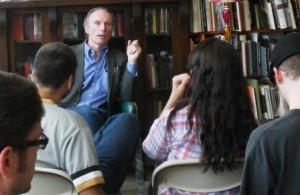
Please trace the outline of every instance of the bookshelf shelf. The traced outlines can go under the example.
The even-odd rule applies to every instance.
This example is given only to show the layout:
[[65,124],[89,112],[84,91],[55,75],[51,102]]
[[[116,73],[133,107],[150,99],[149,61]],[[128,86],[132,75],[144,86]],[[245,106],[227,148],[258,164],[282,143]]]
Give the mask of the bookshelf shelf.
[[150,38],[153,37],[169,37],[173,36],[169,33],[160,33],[152,34],[149,33],[145,35]]
[[17,44],[36,44],[36,43],[40,44],[43,42],[40,40],[15,40],[14,43]]
[[[232,34],[240,34],[257,33],[264,33],[281,32],[299,32],[300,30],[298,29],[294,29],[289,28],[285,29],[280,29],[276,30],[268,29],[253,29],[249,31],[232,31]],[[225,33],[221,31],[211,31],[209,32],[204,32],[194,33],[190,33],[191,38],[192,37],[196,37],[202,35],[206,36],[213,35],[221,35]]]

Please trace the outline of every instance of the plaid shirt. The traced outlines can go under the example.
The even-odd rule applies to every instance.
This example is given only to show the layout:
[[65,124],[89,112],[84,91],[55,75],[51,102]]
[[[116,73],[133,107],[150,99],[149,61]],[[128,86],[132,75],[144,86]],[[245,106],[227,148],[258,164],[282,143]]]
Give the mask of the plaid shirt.
[[[193,127],[190,133],[188,130],[187,126],[188,120],[188,111],[189,107],[185,107],[177,111],[171,121],[172,123],[171,134],[168,133],[166,129],[167,120],[171,110],[164,112],[160,117],[156,119],[152,125],[146,138],[143,143],[143,149],[146,154],[152,159],[162,161],[168,160],[183,159],[199,159],[202,155],[202,151],[199,143],[197,139],[196,131],[198,131],[202,129],[201,121],[197,121],[195,115],[193,118]],[[186,192],[179,190],[168,188],[170,189],[163,189],[159,190],[159,194],[164,195],[175,195],[179,194],[196,195],[230,195],[237,194],[238,189],[233,189],[229,191],[220,192],[214,193],[198,193]]]

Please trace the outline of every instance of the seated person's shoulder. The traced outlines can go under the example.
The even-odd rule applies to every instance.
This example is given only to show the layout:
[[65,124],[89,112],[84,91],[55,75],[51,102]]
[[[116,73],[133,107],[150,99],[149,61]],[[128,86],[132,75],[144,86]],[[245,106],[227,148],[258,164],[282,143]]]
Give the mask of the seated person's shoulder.
[[59,106],[49,106],[45,105],[46,111],[46,115],[47,115],[51,116],[52,120],[62,120],[66,122],[70,122],[74,123],[78,125],[78,127],[88,127],[87,123],[85,121],[80,115],[73,111]]

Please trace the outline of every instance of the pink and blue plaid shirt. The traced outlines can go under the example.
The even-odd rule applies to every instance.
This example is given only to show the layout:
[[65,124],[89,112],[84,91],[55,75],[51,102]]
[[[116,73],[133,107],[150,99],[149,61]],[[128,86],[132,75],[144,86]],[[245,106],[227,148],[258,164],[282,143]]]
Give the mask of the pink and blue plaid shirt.
[[[156,119],[152,125],[146,138],[143,143],[143,149],[146,154],[152,159],[162,161],[180,159],[198,159],[202,156],[201,143],[199,143],[197,139],[196,130],[201,131],[202,126],[201,121],[197,121],[195,116],[193,119],[193,128],[189,134],[188,131],[187,125],[188,119],[188,111],[189,107],[187,106],[177,111],[171,122],[173,127],[171,130],[171,135],[167,132],[166,128],[167,120],[171,110],[164,112],[160,117]],[[238,190],[236,188],[229,191],[220,192],[212,193],[199,193],[185,192],[180,190],[168,188],[159,190],[159,194],[164,195],[177,195],[181,194],[192,195],[232,195],[237,194]]]

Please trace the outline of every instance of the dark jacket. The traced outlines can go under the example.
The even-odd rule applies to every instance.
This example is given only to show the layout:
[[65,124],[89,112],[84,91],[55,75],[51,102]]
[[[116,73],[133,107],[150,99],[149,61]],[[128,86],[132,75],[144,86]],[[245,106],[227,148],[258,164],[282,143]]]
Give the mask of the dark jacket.
[[[131,100],[133,91],[133,85],[135,77],[131,75],[127,69],[127,56],[121,52],[115,49],[108,48],[107,57],[106,57],[108,68],[108,116],[112,115],[116,113],[119,105],[118,101],[127,101]],[[84,42],[77,45],[72,46],[73,51],[74,51],[77,58],[77,67],[72,88],[68,95],[61,100],[61,106],[66,107],[76,106],[79,103],[80,99],[83,81],[84,65]]]

